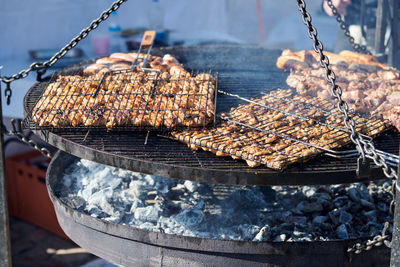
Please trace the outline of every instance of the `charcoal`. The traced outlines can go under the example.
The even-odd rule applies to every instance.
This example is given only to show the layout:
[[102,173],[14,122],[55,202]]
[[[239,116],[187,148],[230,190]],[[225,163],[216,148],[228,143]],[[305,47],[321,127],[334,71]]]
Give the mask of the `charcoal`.
[[386,212],[388,211],[388,207],[386,203],[379,201],[377,204],[377,209],[382,212]]
[[270,239],[271,235],[271,227],[269,225],[265,225],[265,226],[261,228],[261,229],[256,235],[252,241],[268,241]]
[[327,216],[317,216],[313,219],[313,223],[316,225],[321,225],[329,219]]
[[363,215],[367,217],[369,222],[376,222],[377,218],[377,212],[376,210],[372,210],[370,211],[366,211],[362,212]]
[[276,236],[276,238],[272,241],[277,242],[282,242],[286,240],[286,235],[284,234],[283,234]]
[[353,218],[353,216],[349,213],[344,210],[340,210],[339,219],[339,223],[344,224],[349,223]]
[[349,235],[345,224],[341,224],[341,225],[337,227],[336,232],[338,238],[343,239],[349,239]]
[[190,181],[188,180],[184,182],[184,185],[185,187],[189,192],[193,192],[197,190],[198,186],[196,182]]
[[307,217],[303,216],[293,216],[291,222],[295,224],[296,225],[305,225],[307,222]]
[[361,198],[361,194],[360,194],[359,190],[358,190],[355,188],[349,188],[347,192],[348,192],[349,197],[355,202],[360,202]]
[[203,212],[199,209],[192,209],[188,210],[185,210],[177,215],[176,218],[181,224],[189,226],[189,227],[192,226],[198,225],[203,219]]
[[333,210],[328,213],[331,220],[334,225],[337,225],[339,222],[340,211],[337,209],[335,209]]
[[318,212],[323,210],[321,203],[315,202],[311,202],[302,201],[297,205],[296,209],[302,213],[309,213]]
[[341,239],[370,237],[380,233],[386,220],[393,220],[388,208],[391,198],[389,181],[372,182],[368,184],[358,183],[347,185],[315,186],[274,186],[266,187],[250,186],[218,185],[176,180],[132,172],[95,163],[81,159],[77,164],[69,166],[57,187],[56,193],[60,200],[71,208],[107,222],[170,234],[230,240],[265,241],[304,241]]
[[375,209],[375,205],[372,203],[364,199],[360,199],[362,200],[360,202],[363,207],[368,209],[373,210]]
[[152,222],[157,222],[158,220],[159,215],[159,211],[153,207],[149,206],[151,207],[140,207],[135,209],[134,214],[135,219],[140,221],[147,222],[145,221]]

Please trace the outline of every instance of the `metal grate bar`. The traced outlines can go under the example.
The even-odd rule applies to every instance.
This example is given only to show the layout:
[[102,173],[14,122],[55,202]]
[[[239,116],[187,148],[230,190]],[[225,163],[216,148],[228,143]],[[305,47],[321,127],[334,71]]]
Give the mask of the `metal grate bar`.
[[299,140],[287,135],[282,135],[282,134],[271,131],[256,127],[237,121],[225,118],[223,118],[224,120],[229,121],[242,126],[258,131],[270,134],[275,135],[283,139],[291,140],[291,141],[299,143],[307,146],[311,146],[325,151],[333,153],[335,151],[327,149],[323,147],[315,145]]
[[[322,183],[355,180],[354,171],[357,167],[354,159],[339,159],[322,156],[304,164],[293,166],[282,173],[278,173],[264,165],[254,168],[250,168],[245,161],[233,160],[229,157],[217,157],[203,151],[194,151],[187,149],[187,145],[176,142],[175,138],[158,138],[161,133],[150,133],[148,144],[144,146],[145,133],[137,132],[132,135],[132,126],[121,126],[114,130],[106,133],[104,128],[92,132],[87,136],[87,127],[79,126],[59,129],[51,127],[41,129],[30,118],[29,114],[45,90],[48,85],[42,82],[34,85],[27,94],[24,100],[24,106],[27,118],[24,122],[26,127],[34,130],[39,128],[38,134],[43,133],[45,137],[50,132],[49,142],[52,142],[53,134],[58,138],[56,144],[66,144],[68,151],[81,156],[94,155],[105,153],[98,160],[103,163],[136,170],[135,162],[142,159],[154,166],[154,170],[160,169],[173,172],[180,168],[186,168],[187,172],[174,176],[186,179],[200,179],[198,175],[192,176],[193,170],[207,181],[212,177],[221,177],[213,171],[223,174],[233,172],[238,179],[234,181],[230,180],[231,183],[253,183],[249,177],[256,175],[260,178],[257,183],[267,183],[271,182],[270,178],[279,175],[279,183]],[[275,65],[276,58],[281,55],[281,51],[246,47],[216,46],[198,46],[194,47],[166,47],[160,52],[153,50],[154,55],[172,54],[189,69],[199,71],[212,68],[217,75],[219,89],[244,97],[251,98],[267,88],[272,91],[285,85],[288,73],[278,70]],[[393,154],[398,154],[400,136],[396,133],[389,131],[373,139],[378,148]],[[218,96],[218,106],[214,105],[217,112],[226,112],[239,103],[237,99],[221,94],[215,94],[214,99]],[[91,60],[72,67],[76,69],[96,61]],[[71,74],[71,67],[57,72],[64,74]],[[79,147],[87,148],[83,154],[79,154]],[[377,173],[373,178],[383,177]],[[334,173],[341,173],[340,178]],[[74,143],[79,146],[73,148]],[[227,182],[220,179],[219,182]],[[373,171],[377,170],[374,165]]]
[[[276,99],[277,99],[290,103],[304,106],[308,108],[312,108],[324,113],[325,114],[329,115],[340,116],[340,114],[337,110],[333,105],[333,104],[327,101],[317,98],[318,100],[317,104],[312,104],[299,101],[295,101],[291,99],[286,98],[273,95],[269,95],[269,97]],[[348,129],[342,128],[339,130],[348,131]],[[267,93],[265,92],[261,92],[262,95],[267,95]],[[361,121],[357,123],[366,124],[364,121]],[[356,116],[363,117],[359,114],[356,114]],[[330,110],[328,111],[325,109],[323,108],[326,108]],[[368,136],[363,136],[369,138],[371,138]],[[320,107],[319,104],[323,104]]]
[[[325,123],[320,120],[303,116],[292,112],[288,112],[282,109],[269,106],[260,103],[240,96],[236,94],[231,94],[221,90],[218,90],[218,92],[226,95],[231,96],[250,103],[272,110],[277,111],[287,116],[291,116],[307,121],[314,121],[319,124],[341,131],[349,133],[350,131],[345,128],[335,126],[331,124]],[[310,109],[316,107],[309,104],[307,106],[303,103],[288,99],[284,97],[279,97],[263,92],[260,94],[267,95],[272,98],[277,99],[294,104],[298,105],[302,105]],[[333,107],[330,112],[321,108],[317,108],[317,110],[329,115],[336,116],[340,115],[332,113]],[[328,105],[329,103],[323,100],[321,98],[320,101],[322,103],[326,102],[325,104]],[[367,138],[371,138],[371,137],[363,134],[359,134]],[[364,121],[360,121],[361,124],[368,125]],[[378,123],[380,122],[375,122]]]

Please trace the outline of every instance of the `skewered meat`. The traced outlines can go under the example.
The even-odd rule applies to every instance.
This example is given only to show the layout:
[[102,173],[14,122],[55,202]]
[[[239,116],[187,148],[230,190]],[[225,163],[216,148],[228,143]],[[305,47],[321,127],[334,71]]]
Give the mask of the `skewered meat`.
[[[331,149],[340,147],[350,142],[349,134],[340,115],[329,102],[312,97],[293,94],[291,90],[276,90],[260,98],[251,99],[253,103],[242,105],[232,108],[230,112],[221,114],[223,122],[214,129],[179,131],[172,132],[172,136],[178,140],[187,144],[193,150],[201,149],[212,152],[218,156],[230,156],[234,159],[244,159],[251,168],[262,164],[275,169],[282,170],[291,163],[303,161],[319,153],[324,149]],[[383,122],[355,116],[354,118],[357,122],[356,130],[362,133],[374,136],[386,128]]]

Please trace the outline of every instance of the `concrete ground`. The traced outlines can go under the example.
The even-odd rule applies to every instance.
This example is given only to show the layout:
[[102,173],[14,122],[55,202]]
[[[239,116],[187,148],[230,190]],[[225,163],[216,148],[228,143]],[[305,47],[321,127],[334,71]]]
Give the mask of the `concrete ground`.
[[95,255],[91,254],[83,249],[73,242],[57,236],[41,228],[18,219],[14,217],[10,217],[10,223],[12,258],[12,265],[19,267],[31,266],[50,267],[73,267],[80,266],[98,259]]

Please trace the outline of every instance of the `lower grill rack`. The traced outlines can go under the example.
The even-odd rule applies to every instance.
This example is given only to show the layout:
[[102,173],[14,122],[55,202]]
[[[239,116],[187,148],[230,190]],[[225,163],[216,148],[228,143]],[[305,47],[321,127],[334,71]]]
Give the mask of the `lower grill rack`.
[[[219,117],[219,123],[215,129],[180,131],[172,132],[172,136],[176,139],[187,144],[193,150],[201,149],[212,152],[218,156],[230,156],[235,159],[244,159],[250,167],[255,167],[261,164],[277,170],[283,170],[293,163],[305,161],[321,153],[326,152],[341,157],[335,150],[351,143],[349,133],[339,112],[335,110],[335,106],[327,101],[318,98],[302,96],[295,94],[290,90],[278,90],[268,93],[264,93],[258,98],[247,99],[221,91],[220,92],[241,99],[244,103],[234,108],[228,113],[222,113]],[[386,124],[379,120],[365,118],[359,115],[355,115],[356,129],[359,133],[372,138],[388,128]]]
[[152,69],[145,69],[135,68],[95,74],[91,75],[83,75],[81,69],[72,73],[64,74],[55,74],[42,92],[41,96],[25,120],[25,125],[34,130],[75,129],[79,128],[88,129],[105,129],[109,130],[118,129],[132,130],[157,129],[161,130],[179,128],[203,127],[215,121],[216,92],[217,80],[216,76],[210,72],[189,73],[183,70],[165,72]]

